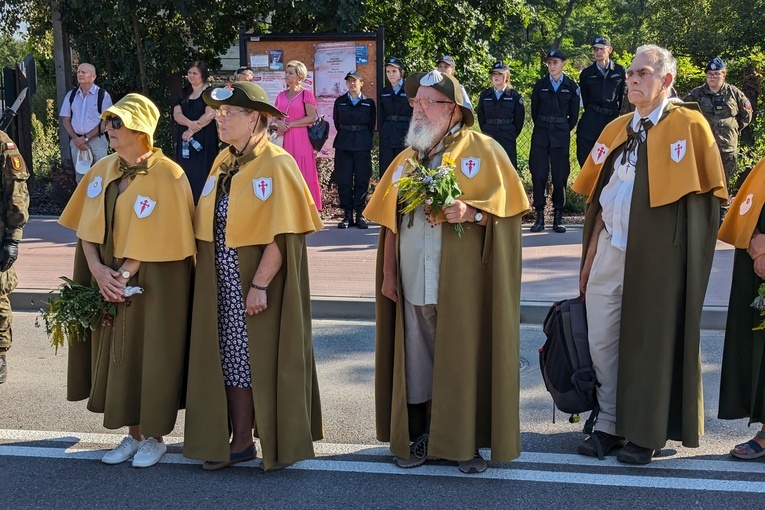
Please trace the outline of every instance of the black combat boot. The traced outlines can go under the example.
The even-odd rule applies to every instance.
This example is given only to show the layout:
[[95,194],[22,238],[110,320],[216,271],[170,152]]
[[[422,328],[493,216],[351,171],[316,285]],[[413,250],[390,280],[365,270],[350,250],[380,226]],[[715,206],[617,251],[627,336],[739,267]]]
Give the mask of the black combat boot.
[[338,228],[341,229],[346,229],[350,227],[355,225],[353,220],[352,211],[350,210],[346,210],[345,213],[344,219],[338,224]]
[[544,214],[544,209],[536,209],[536,219],[534,225],[530,228],[530,232],[540,232],[545,229]]
[[356,220],[355,223],[357,228],[362,229],[368,229],[368,225],[365,219],[360,211],[357,211],[355,216]]
[[566,233],[566,228],[563,224],[563,214],[561,210],[555,210],[554,214],[554,218],[553,229],[556,233]]
[[5,383],[7,378],[7,365],[6,356],[5,352],[1,352],[3,353],[0,353],[0,384]]

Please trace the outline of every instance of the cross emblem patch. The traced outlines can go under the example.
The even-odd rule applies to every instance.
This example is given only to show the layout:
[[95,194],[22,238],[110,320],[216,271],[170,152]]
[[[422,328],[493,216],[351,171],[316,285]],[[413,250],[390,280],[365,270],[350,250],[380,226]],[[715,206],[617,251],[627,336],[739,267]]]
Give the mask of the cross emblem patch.
[[138,218],[144,218],[149,216],[153,211],[155,207],[157,202],[153,200],[146,196],[138,195],[134,204],[134,211]]
[[600,143],[596,143],[593,148],[591,155],[593,160],[595,164],[600,164],[604,162],[610,150],[606,145]]
[[670,155],[672,160],[678,163],[682,160],[686,153],[686,147],[687,145],[686,140],[679,140],[670,144]]
[[253,187],[256,197],[263,201],[267,200],[271,196],[273,189],[272,178],[264,177],[253,180]]
[[481,160],[478,158],[469,157],[467,158],[461,158],[461,170],[463,174],[467,177],[472,179],[474,177],[479,173],[480,169]]

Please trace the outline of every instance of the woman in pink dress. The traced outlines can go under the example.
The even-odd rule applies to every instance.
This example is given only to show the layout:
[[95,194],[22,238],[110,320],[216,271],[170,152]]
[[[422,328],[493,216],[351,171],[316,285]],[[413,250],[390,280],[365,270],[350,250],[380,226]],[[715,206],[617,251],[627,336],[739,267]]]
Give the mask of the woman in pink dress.
[[277,134],[283,137],[283,148],[294,157],[309,188],[318,211],[322,210],[321,190],[319,182],[314,151],[308,136],[308,127],[314,123],[317,117],[315,96],[311,91],[303,88],[301,84],[307,75],[307,67],[301,62],[293,60],[287,63],[285,67],[285,77],[287,89],[278,94],[274,106],[279,110],[287,113],[287,117],[283,119],[274,119],[273,123],[277,129]]

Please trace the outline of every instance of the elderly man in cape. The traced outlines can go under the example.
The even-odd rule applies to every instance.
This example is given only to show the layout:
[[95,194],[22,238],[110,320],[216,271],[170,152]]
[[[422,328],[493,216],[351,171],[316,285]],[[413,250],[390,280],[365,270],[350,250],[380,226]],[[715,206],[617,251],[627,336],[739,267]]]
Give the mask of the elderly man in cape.
[[667,97],[676,73],[676,61],[668,50],[652,45],[640,46],[627,72],[628,98],[637,110],[608,124],[597,141],[572,189],[588,197],[583,238],[583,260],[579,291],[586,293],[590,350],[599,386],[596,391],[600,409],[593,432],[578,449],[579,453],[597,457],[623,445],[624,437],[629,441],[616,456],[620,462],[647,465],[669,439],[680,441],[687,447],[697,447],[703,431],[703,408],[700,354],[700,318],[713,257],[721,203],[728,199],[722,165],[710,127],[695,105],[670,103]]
[[[405,88],[414,110],[407,138],[408,147],[393,161],[363,214],[382,226],[379,240],[376,283],[376,423],[378,440],[389,442],[398,467],[414,468],[433,458],[457,461],[462,473],[484,472],[487,466],[477,449],[490,446],[493,460],[502,462],[514,459],[520,454],[519,413],[519,310],[521,262],[521,217],[530,207],[518,176],[502,147],[492,139],[468,129],[474,122],[473,111],[467,106],[457,79],[435,70],[428,73],[416,73],[407,78]],[[410,176],[417,165],[435,168],[451,163],[462,194],[449,206],[428,211],[421,207],[409,214],[402,214],[396,183],[402,176]],[[460,236],[455,229],[456,224],[463,228]]]

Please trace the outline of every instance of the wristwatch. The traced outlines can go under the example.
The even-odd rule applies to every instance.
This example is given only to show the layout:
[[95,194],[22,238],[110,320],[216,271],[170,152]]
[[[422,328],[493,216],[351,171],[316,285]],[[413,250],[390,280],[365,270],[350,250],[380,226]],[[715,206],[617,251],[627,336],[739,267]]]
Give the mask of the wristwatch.
[[120,273],[121,277],[126,279],[130,279],[131,275],[132,274],[128,271],[124,269],[120,269]]
[[475,216],[474,217],[474,221],[475,223],[479,223],[481,222],[483,218],[483,214],[480,210],[476,210]]
[[87,135],[86,135],[83,137],[85,142],[88,142],[89,141],[89,137],[88,139]]

